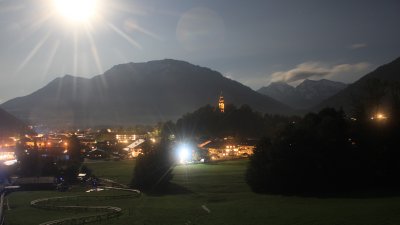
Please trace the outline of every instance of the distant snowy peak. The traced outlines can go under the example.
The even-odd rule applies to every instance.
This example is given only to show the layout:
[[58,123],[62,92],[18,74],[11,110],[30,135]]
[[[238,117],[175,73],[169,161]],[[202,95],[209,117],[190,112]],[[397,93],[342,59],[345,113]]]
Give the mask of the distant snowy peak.
[[273,82],[267,87],[262,87],[262,88],[258,90],[258,92],[269,96],[275,98],[279,98],[285,96],[290,96],[293,94],[295,94],[295,88],[292,86],[284,82]]
[[258,91],[260,93],[268,96],[284,103],[295,108],[305,109],[311,107],[332,96],[346,87],[347,85],[343,83],[324,79],[316,81],[306,79],[300,84],[296,88],[284,82],[275,82],[270,84],[269,86],[260,88]]
[[324,79],[316,81],[306,79],[300,84],[296,87],[296,89],[297,93],[305,99],[311,100],[314,99],[323,100],[335,94],[346,87],[347,87],[347,85],[341,82],[332,81]]

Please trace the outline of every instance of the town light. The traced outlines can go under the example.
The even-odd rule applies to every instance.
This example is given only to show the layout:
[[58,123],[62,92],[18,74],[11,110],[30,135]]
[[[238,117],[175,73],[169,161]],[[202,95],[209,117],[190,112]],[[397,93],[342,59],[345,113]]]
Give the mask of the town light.
[[4,165],[9,166],[13,165],[18,162],[17,161],[16,159],[12,159],[14,160],[9,160],[4,162]]
[[383,120],[381,119],[386,119],[386,116],[380,113],[378,115],[377,113],[377,117],[376,115],[377,119]]
[[379,121],[386,120],[388,117],[384,114],[382,113],[378,113],[376,114],[369,119],[373,120],[377,120]]

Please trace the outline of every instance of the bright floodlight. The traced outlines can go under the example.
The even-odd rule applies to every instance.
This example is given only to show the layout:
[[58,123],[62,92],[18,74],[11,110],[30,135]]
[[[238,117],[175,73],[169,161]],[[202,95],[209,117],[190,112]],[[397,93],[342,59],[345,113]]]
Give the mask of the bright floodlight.
[[74,22],[86,22],[90,20],[95,14],[97,9],[97,0],[53,0],[54,4],[55,7],[60,14],[69,21]]
[[178,148],[178,152],[179,162],[181,163],[185,163],[189,160],[190,156],[190,150],[188,145],[186,144],[181,144]]

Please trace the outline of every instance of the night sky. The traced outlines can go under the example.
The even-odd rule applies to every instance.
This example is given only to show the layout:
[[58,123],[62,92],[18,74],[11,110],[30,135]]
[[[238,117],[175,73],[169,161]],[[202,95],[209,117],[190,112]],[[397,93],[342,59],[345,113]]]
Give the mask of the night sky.
[[75,21],[63,15],[55,5],[54,0],[0,0],[0,103],[15,97],[26,95],[42,87],[55,78],[67,74],[90,77],[103,73],[114,65],[129,62],[141,62],[169,58],[183,60],[219,71],[225,76],[243,83],[254,89],[265,86],[274,81],[285,81],[295,85],[307,78],[312,79],[324,78],[346,82],[353,82],[369,71],[400,56],[400,0],[364,1],[295,0],[291,1],[281,0],[139,0],[97,0],[95,7],[91,8],[91,17],[83,21]]

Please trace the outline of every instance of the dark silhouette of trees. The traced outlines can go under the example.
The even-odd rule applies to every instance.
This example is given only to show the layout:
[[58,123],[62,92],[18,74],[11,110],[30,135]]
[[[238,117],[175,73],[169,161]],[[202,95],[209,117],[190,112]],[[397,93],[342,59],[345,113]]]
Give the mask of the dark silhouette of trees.
[[153,193],[165,192],[173,177],[172,172],[173,167],[174,163],[172,152],[172,145],[167,139],[163,139],[160,143],[153,144],[149,142],[145,142],[142,148],[144,154],[140,155],[137,160],[134,168],[133,177],[131,182],[131,186],[140,190],[144,192]]
[[185,114],[182,118],[177,121],[176,126],[179,137],[183,139],[187,137],[200,135],[209,136],[215,135],[218,133],[219,121],[221,120],[222,114],[217,111],[217,109],[209,105],[200,108],[192,113]]
[[[360,159],[362,163],[364,172],[362,175],[366,181],[367,185],[372,186],[398,186],[400,182],[396,178],[400,172],[400,154],[398,141],[400,137],[400,83],[393,81],[389,82],[375,78],[367,81],[362,90],[367,97],[355,105],[355,111],[354,116],[358,119],[352,123],[352,131],[353,139],[356,144],[355,146],[360,153]],[[381,114],[386,115],[384,119],[376,118],[377,114]]]
[[183,139],[193,137],[222,137],[231,136],[239,138],[260,138],[268,133],[271,134],[277,131],[284,121],[286,123],[290,120],[294,120],[292,118],[281,116],[277,116],[263,115],[251,109],[248,105],[244,105],[238,108],[233,105],[227,105],[223,114],[217,108],[207,105],[191,113],[185,115],[176,122],[176,131],[180,139]]
[[352,120],[346,117],[343,111],[328,108],[322,110],[318,114],[310,113],[296,123],[288,123],[284,129],[275,137],[262,139],[256,148],[254,154],[250,159],[249,167],[246,173],[246,181],[255,192],[284,193],[321,193],[352,190],[357,188],[398,187],[399,183],[397,178],[400,173],[400,156],[398,142],[400,135],[398,131],[400,127],[397,120],[376,120],[366,119]]
[[79,140],[76,135],[72,135],[68,140],[68,148],[69,160],[65,161],[60,161],[58,162],[59,170],[58,175],[62,177],[66,182],[71,183],[69,184],[78,182],[77,176],[82,165],[83,161],[83,157],[81,152],[84,147],[83,146]]
[[176,133],[176,125],[171,121],[167,121],[167,122],[160,124],[160,136],[165,139],[167,139],[171,137],[171,135],[175,135]]
[[325,109],[317,114],[309,113],[302,120],[297,123],[291,123],[276,137],[272,139],[264,138],[256,148],[254,154],[250,159],[250,164],[246,176],[247,181],[254,191],[259,192],[269,192],[278,193],[328,191],[344,188],[352,182],[352,176],[354,165],[354,150],[349,140],[349,135],[346,131],[348,126],[343,112],[332,109]]
[[74,162],[79,163],[83,162],[83,157],[81,153],[82,149],[84,148],[82,144],[80,142],[76,135],[72,135],[68,140],[68,150],[70,158],[71,161]]

